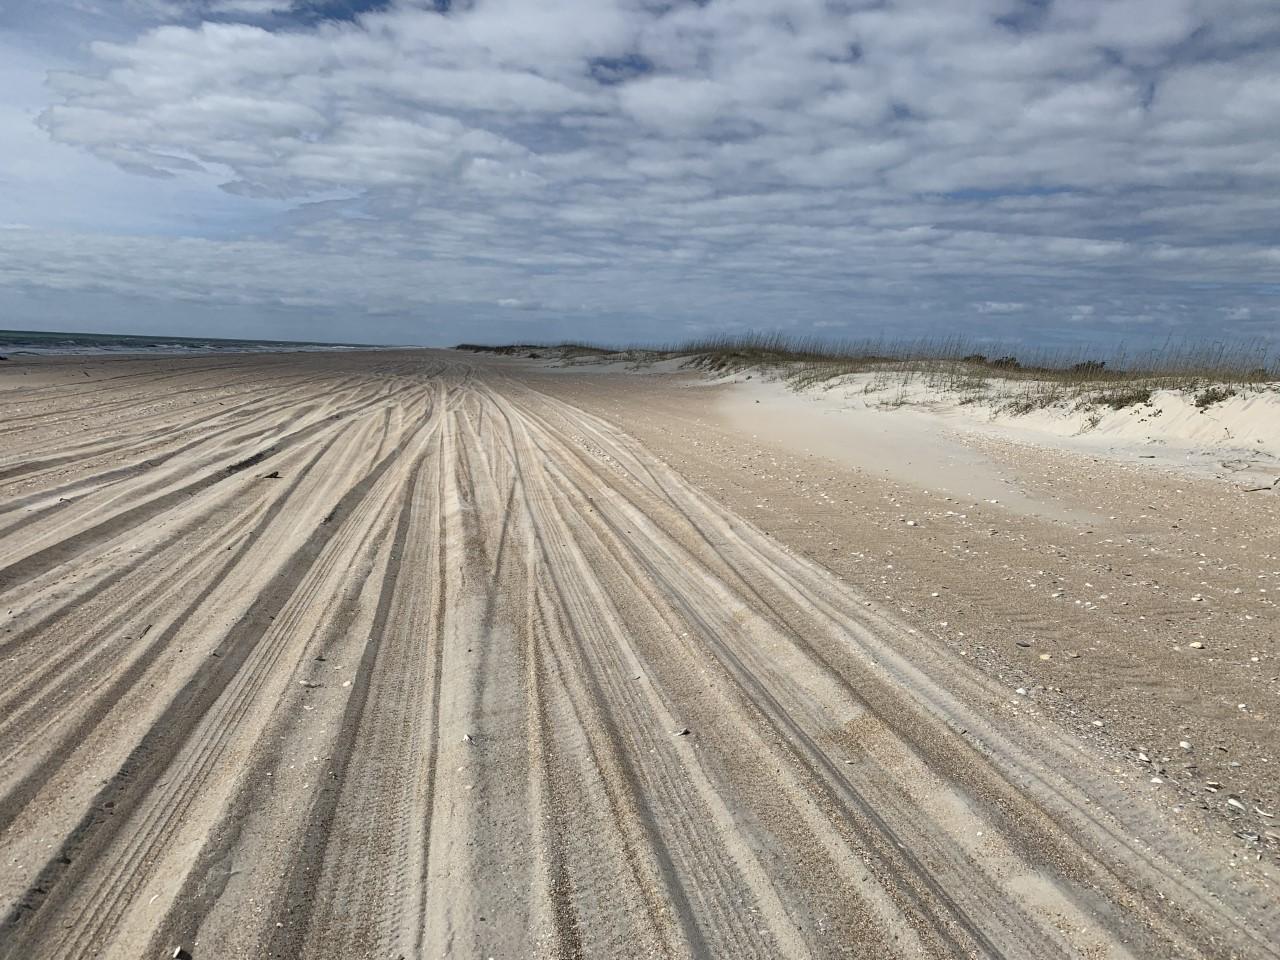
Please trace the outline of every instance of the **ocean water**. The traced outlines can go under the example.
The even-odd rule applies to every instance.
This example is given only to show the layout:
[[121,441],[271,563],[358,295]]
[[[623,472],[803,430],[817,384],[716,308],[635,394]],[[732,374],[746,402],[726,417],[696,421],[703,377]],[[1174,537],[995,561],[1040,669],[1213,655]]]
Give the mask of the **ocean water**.
[[114,334],[0,330],[0,356],[11,357],[47,355],[161,354],[174,355],[296,351],[378,349],[372,345],[259,340],[247,340],[198,337],[119,335]]

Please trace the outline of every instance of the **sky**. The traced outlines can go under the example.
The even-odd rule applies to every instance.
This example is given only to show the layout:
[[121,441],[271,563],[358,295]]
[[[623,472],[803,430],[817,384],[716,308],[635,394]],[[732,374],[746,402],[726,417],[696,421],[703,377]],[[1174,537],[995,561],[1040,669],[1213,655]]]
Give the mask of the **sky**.
[[1187,338],[1280,341],[1280,2],[1266,0],[219,0],[0,0],[0,327],[439,344],[472,341],[666,342],[751,328],[836,338],[945,336],[1005,342],[1132,344]]

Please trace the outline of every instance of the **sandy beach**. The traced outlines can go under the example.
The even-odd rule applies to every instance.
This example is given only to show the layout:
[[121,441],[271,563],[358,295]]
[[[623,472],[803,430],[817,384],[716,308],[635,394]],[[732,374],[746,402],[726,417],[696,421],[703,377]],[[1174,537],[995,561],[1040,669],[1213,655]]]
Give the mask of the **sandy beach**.
[[836,394],[801,396],[742,375],[715,382],[671,367],[636,371],[427,350],[154,358],[33,358],[0,363],[0,958],[835,957],[1280,957],[1280,489],[1263,488],[1274,455],[1271,418],[1248,405],[1229,449],[1196,420],[1179,443],[1148,444],[1117,418],[1085,438],[1024,425],[981,429],[935,411],[877,409]]

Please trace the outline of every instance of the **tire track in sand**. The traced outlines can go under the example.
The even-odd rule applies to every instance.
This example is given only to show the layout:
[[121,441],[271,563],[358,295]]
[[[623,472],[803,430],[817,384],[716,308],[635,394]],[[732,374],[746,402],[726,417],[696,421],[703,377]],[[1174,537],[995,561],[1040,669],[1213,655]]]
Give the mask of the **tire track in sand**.
[[[50,469],[4,489],[27,505],[71,484],[102,491],[101,501],[9,531],[16,556],[0,574],[14,604],[0,636],[15,675],[0,739],[16,759],[0,769],[0,857],[23,881],[0,935],[0,957],[136,957],[183,946],[196,957],[671,956],[1127,957],[1276,957],[1277,928],[1266,890],[1242,869],[1224,881],[1189,855],[1212,848],[1209,837],[1158,836],[1141,805],[1110,813],[1122,798],[1063,733],[999,715],[997,688],[815,565],[789,553],[592,413],[530,389],[509,366],[409,353],[227,361],[222,369],[136,366],[108,392],[113,416],[140,411],[136,450],[178,451],[160,470],[116,473],[100,459]],[[240,499],[203,471],[252,452],[248,444],[315,428],[293,442],[288,482]],[[24,444],[36,450],[94,389],[67,378],[22,407]],[[219,655],[178,670],[159,666],[176,646],[198,640]],[[178,441],[186,412],[204,419],[207,444]],[[239,408],[219,413],[218,376],[235,385]],[[92,455],[93,417],[79,417],[73,443]],[[254,379],[291,392],[261,401]],[[94,754],[120,721],[123,741]],[[132,626],[141,616],[161,626],[144,637]],[[154,582],[167,562],[183,565],[168,582]],[[211,551],[182,563],[182,544]],[[184,398],[165,408],[155,390]],[[316,419],[338,406],[355,416]]]

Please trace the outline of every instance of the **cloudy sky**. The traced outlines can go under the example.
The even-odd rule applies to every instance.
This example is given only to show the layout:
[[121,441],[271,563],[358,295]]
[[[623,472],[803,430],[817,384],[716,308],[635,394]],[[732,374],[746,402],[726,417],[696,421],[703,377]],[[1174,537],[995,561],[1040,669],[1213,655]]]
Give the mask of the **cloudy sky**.
[[765,328],[837,336],[959,334],[1008,340],[1144,341],[1173,335],[1280,339],[1280,2],[1256,0],[435,0],[0,0],[0,327],[248,335],[413,343],[572,337],[620,341],[677,339],[714,330]]

